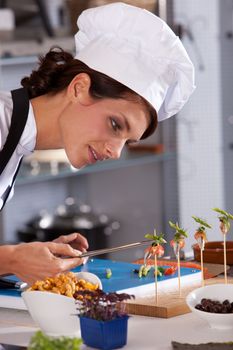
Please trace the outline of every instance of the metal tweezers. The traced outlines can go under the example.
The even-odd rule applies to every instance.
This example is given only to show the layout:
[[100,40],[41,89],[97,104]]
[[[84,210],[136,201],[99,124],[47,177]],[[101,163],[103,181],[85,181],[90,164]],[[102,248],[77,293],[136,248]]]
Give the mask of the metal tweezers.
[[138,242],[137,242],[124,245],[116,247],[110,248],[100,249],[91,251],[87,251],[83,253],[78,257],[82,258],[87,257],[91,257],[95,256],[109,253],[132,248],[144,245],[149,245],[154,241],[152,240],[146,240]]

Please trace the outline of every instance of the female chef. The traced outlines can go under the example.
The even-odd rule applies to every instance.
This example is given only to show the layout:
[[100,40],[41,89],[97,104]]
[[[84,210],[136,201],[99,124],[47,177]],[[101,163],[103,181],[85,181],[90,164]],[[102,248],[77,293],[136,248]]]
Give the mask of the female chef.
[[[157,120],[161,121],[175,114],[182,108],[194,89],[194,71],[193,66],[181,42],[162,20],[148,11],[122,3],[115,3],[83,11],[78,20],[79,30],[75,37],[76,53],[75,57],[61,49],[52,49],[41,59],[38,68],[21,81],[23,88],[8,92],[0,93],[0,204],[2,208],[12,194],[14,183],[22,158],[35,150],[64,149],[72,166],[79,168],[108,159],[119,159],[124,144],[138,141],[151,135],[157,127]],[[89,247],[86,239],[78,233],[60,237],[52,242],[38,242],[15,245],[0,246],[0,274],[13,273],[25,281],[31,283],[36,280],[68,270],[82,263],[78,255]],[[61,259],[65,255],[71,259]]]

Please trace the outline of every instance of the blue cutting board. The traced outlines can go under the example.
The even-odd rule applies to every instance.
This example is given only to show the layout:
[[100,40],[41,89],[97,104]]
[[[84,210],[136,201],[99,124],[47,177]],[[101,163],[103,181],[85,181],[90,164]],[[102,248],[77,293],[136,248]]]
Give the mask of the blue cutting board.
[[[104,291],[109,292],[117,291],[130,293],[134,294],[138,291],[148,291],[150,287],[154,289],[154,274],[153,276],[154,269],[152,269],[146,277],[139,278],[138,274],[134,273],[134,269],[139,269],[140,265],[126,262],[114,261],[106,259],[90,259],[87,263],[72,270],[73,272],[86,271],[96,274],[100,279],[102,283]],[[21,293],[15,289],[0,289],[0,308],[6,305],[11,308],[11,305],[17,305],[17,299],[21,299]],[[197,269],[185,267],[181,267],[181,276],[183,280],[200,280],[201,272]],[[177,281],[177,271],[175,274],[167,276],[158,277],[158,281],[162,285],[167,285],[173,283],[176,285]],[[107,280],[106,273],[106,268],[110,268],[112,272],[112,277]],[[18,281],[17,276],[9,276],[8,278]],[[166,268],[171,266],[162,266]]]
[[[134,273],[134,269],[139,269],[140,265],[132,263],[101,259],[90,259],[84,266],[78,267],[73,270],[74,272],[85,271],[90,272],[95,274],[99,277],[101,281],[103,286],[103,290],[107,292],[119,291],[123,291],[127,290],[132,289],[132,292],[138,288],[136,287],[141,287],[152,284],[154,285],[154,269],[151,269],[149,273],[146,277],[139,278],[138,274]],[[190,277],[192,280],[200,278],[200,270],[192,268],[185,267],[181,267],[181,274],[182,278],[186,277]],[[158,277],[158,281],[161,282],[169,281],[173,279],[177,279],[177,271],[175,274],[166,276]],[[106,274],[106,268],[110,268],[112,272],[112,277],[109,279],[107,279]],[[162,266],[166,268],[171,266]]]

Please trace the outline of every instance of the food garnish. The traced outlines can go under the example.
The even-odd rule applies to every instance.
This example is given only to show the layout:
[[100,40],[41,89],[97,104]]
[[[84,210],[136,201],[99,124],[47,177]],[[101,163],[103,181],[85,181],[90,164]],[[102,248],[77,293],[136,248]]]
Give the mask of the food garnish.
[[175,229],[175,233],[173,238],[174,239],[170,241],[170,245],[172,246],[177,259],[178,276],[178,280],[179,296],[181,296],[181,285],[180,281],[181,277],[180,268],[180,249],[184,247],[185,243],[184,239],[188,237],[186,230],[182,229],[184,228],[179,227],[178,223],[174,223],[170,221],[169,220],[169,224],[171,228]]
[[165,268],[164,274],[165,276],[174,274],[176,272],[178,267],[176,266],[172,266],[170,267],[166,269]]
[[194,237],[197,241],[198,244],[200,248],[200,250],[204,250],[205,244],[207,241],[206,228],[212,228],[212,226],[210,225],[204,220],[198,217],[194,216],[191,217],[196,221],[196,222],[200,224],[196,231],[194,235]]
[[138,273],[139,278],[144,277],[146,277],[148,274],[151,268],[151,266],[149,265],[144,265],[140,266]]
[[155,298],[156,306],[158,303],[158,288],[157,269],[158,271],[157,257],[161,257],[164,253],[164,249],[162,246],[162,244],[166,243],[166,240],[162,237],[164,237],[164,234],[157,235],[156,232],[156,230],[154,230],[154,234],[147,234],[146,233],[145,238],[152,240],[154,240],[153,241],[150,247],[146,249],[144,259],[144,266],[147,266],[147,260],[152,256],[154,256],[154,268],[156,272],[154,275],[155,277]]
[[78,338],[73,338],[63,336],[57,338],[51,337],[47,335],[40,331],[37,331],[32,337],[29,345],[28,350],[80,350],[80,347],[82,343],[82,340]]
[[230,220],[233,220],[233,215],[221,209],[217,208],[213,208],[214,211],[222,215],[218,216],[220,223],[220,229],[223,234],[224,235],[225,235],[229,232],[230,228]]
[[203,253],[205,246],[206,240],[207,242],[206,228],[212,228],[212,226],[210,225],[204,220],[198,217],[194,216],[191,217],[199,224],[199,226],[194,234],[194,238],[196,239],[200,249],[201,265],[202,284],[203,287],[204,285],[204,275],[203,258]]
[[157,266],[157,269],[154,273],[158,274],[157,275],[157,277],[162,277],[165,273],[166,269],[160,266]]
[[150,247],[145,250],[144,263],[144,265],[147,265],[147,261],[150,257],[155,256],[162,257],[164,254],[164,249],[162,245],[162,244],[167,243],[165,239],[163,238],[164,236],[164,234],[157,235],[156,232],[156,230],[154,230],[154,234],[146,234],[145,237],[146,238],[153,241]]
[[58,276],[54,277],[48,277],[47,279],[43,280],[36,281],[31,287],[26,290],[29,291],[45,291],[54,293],[59,294],[70,297],[74,297],[75,292],[81,290],[95,290],[99,288],[98,284],[93,284],[84,280],[85,279],[78,279],[76,275],[72,272],[69,272],[65,274],[59,274]]
[[178,226],[178,223],[176,223],[176,224],[170,221],[169,220],[169,224],[171,228],[175,229],[175,233],[173,238],[170,242],[170,244],[174,251],[174,253],[176,256],[177,257],[181,249],[185,246],[185,242],[184,239],[188,237],[187,232],[183,229]]
[[112,272],[110,268],[107,268],[106,271],[106,278],[109,279],[111,278],[112,274]]
[[227,282],[227,268],[226,249],[226,236],[230,229],[231,223],[230,225],[230,220],[233,220],[233,215],[221,209],[217,208],[213,208],[214,211],[220,214],[220,216],[218,216],[218,218],[220,222],[220,229],[223,235],[224,255],[224,278],[226,284]]
[[154,267],[150,265],[144,266],[146,265],[141,265],[139,269],[133,269],[133,271],[136,275],[137,273],[139,278],[140,278],[148,276],[148,275],[152,268],[153,270],[154,275],[156,272],[157,276],[157,277],[161,277],[164,275],[170,275],[174,274],[177,270],[177,266],[165,267],[161,266],[157,266],[157,268],[158,269],[154,270]]

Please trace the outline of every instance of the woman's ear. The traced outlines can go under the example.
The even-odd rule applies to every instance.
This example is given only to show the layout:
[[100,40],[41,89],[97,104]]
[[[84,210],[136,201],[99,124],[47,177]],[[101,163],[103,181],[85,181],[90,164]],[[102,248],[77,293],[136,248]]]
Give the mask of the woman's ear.
[[79,103],[83,105],[90,105],[93,101],[89,93],[89,91],[91,84],[91,80],[89,75],[85,73],[78,73],[73,79],[70,83],[67,89],[67,92],[70,99],[75,103]]

